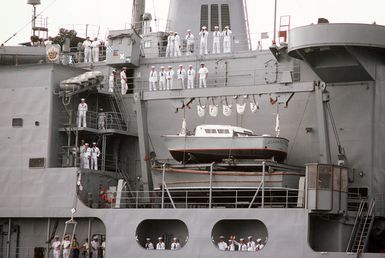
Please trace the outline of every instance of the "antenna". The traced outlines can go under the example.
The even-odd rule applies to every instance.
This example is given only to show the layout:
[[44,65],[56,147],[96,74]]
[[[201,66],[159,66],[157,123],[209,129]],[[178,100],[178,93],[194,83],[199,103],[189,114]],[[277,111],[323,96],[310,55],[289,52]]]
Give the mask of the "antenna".
[[40,0],[28,0],[27,3],[28,4],[33,6],[32,23],[32,36],[35,36],[35,32],[34,28],[36,27],[36,17],[37,19],[36,12],[36,5],[41,5]]

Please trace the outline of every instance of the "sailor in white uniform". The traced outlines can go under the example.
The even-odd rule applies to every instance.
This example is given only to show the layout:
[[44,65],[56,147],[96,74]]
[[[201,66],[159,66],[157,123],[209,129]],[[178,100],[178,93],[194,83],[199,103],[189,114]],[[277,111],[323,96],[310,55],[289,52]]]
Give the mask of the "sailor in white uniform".
[[81,143],[79,149],[79,154],[80,164],[80,168],[84,168],[84,161],[83,157],[85,149],[85,141],[83,140],[81,140]]
[[180,37],[177,32],[174,32],[174,56],[178,57],[181,56],[181,51],[180,49],[181,41]]
[[181,249],[181,246],[177,238],[173,238],[173,243],[172,241],[170,249],[173,250],[177,250]]
[[192,65],[189,65],[189,69],[187,71],[187,89],[193,89],[194,87],[195,72],[195,70],[194,70]]
[[253,237],[251,236],[248,237],[247,247],[247,251],[255,251],[256,249],[256,244],[253,240]]
[[185,90],[185,83],[186,73],[185,69],[184,69],[182,64],[180,64],[178,69],[177,72],[177,77],[178,81],[180,84],[183,90],[184,88]]
[[106,119],[106,115],[103,111],[103,108],[100,108],[98,115],[98,129],[101,130],[105,130],[106,128],[105,129]]
[[264,246],[264,244],[263,244],[261,239],[259,237],[256,241],[256,250],[261,250]]
[[90,151],[89,144],[87,143],[85,143],[83,151],[81,152],[81,156],[83,160],[83,168],[88,169],[90,168]]
[[51,247],[53,250],[53,258],[60,258],[61,250],[61,243],[59,239],[59,236],[55,236],[54,241],[51,245]]
[[98,258],[98,251],[99,247],[98,238],[96,235],[91,242],[91,248],[92,254],[92,258]]
[[223,34],[219,31],[219,27],[218,26],[214,26],[215,30],[213,33],[213,52],[212,52],[213,54],[220,53],[220,39],[222,35]]
[[89,37],[86,37],[86,39],[83,43],[82,46],[84,50],[84,62],[86,63],[90,63],[92,61],[91,52],[91,44],[92,44],[90,40],[89,41]]
[[99,53],[100,41],[95,37],[94,41],[91,43],[92,51],[92,56],[93,62],[99,62]]
[[159,242],[158,242],[156,246],[156,250],[165,250],[165,242],[164,244],[163,239],[162,237],[158,237]]
[[247,245],[244,241],[244,238],[240,238],[240,242],[238,243],[238,247],[239,247],[238,251],[247,251]]
[[168,36],[167,39],[167,43],[166,52],[165,56],[167,57],[172,56],[174,56],[174,49],[175,43],[175,39],[173,31],[170,31]]
[[66,235],[64,239],[62,244],[63,250],[63,258],[69,258],[70,254],[70,245],[71,247],[70,236],[68,235]]
[[219,242],[217,243],[218,249],[219,247],[219,250],[225,251],[228,249],[228,245],[227,245],[225,241],[224,243],[224,237],[222,236],[219,237]]
[[200,55],[207,54],[208,54],[207,46],[207,42],[208,34],[207,27],[205,26],[203,26],[202,29],[199,34],[200,38]]
[[208,75],[208,69],[206,68],[204,63],[201,63],[201,66],[198,72],[199,76],[199,88],[203,88],[201,87],[207,88],[207,84],[206,82]]
[[91,165],[91,169],[98,170],[98,163],[97,159],[100,155],[100,151],[98,147],[96,146],[96,142],[93,142],[93,146],[90,149]]
[[169,90],[173,89],[173,82],[174,76],[174,72],[172,68],[172,66],[168,66],[168,70],[166,74],[166,86],[167,90]]
[[187,48],[186,51],[186,55],[192,55],[194,51],[194,44],[195,42],[194,35],[192,34],[190,29],[188,29],[187,32],[187,34],[185,38],[187,46],[185,47]]
[[223,36],[223,52],[225,53],[229,53],[231,52],[231,48],[232,32],[229,28],[229,26],[226,26],[222,34]]
[[128,88],[127,81],[127,77],[126,73],[127,67],[123,67],[121,73],[120,72],[121,86],[121,94],[124,95],[127,93]]
[[158,76],[156,71],[155,70],[155,66],[151,66],[151,70],[149,76],[149,91],[156,91],[157,89],[156,84],[158,80]]
[[161,70],[159,72],[159,90],[166,90],[166,73],[167,73],[164,68],[164,66],[160,66]]
[[146,242],[144,248],[145,246],[145,249],[149,250],[153,250],[154,248],[154,247],[153,243],[152,243],[150,238],[146,238]]
[[88,106],[85,102],[85,99],[83,98],[82,97],[81,102],[78,106],[78,127],[87,127],[86,122],[86,115],[88,110]]
[[117,70],[113,69],[109,77],[109,85],[108,92],[112,92],[110,93],[114,92],[115,80],[116,71]]

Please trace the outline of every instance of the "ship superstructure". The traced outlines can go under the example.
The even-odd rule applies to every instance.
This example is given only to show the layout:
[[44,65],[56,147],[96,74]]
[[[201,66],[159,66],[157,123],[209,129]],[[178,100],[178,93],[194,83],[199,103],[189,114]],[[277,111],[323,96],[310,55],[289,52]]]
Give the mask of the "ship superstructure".
[[[383,107],[385,27],[380,25],[348,24],[314,24],[290,30],[287,42],[275,42],[267,49],[251,50],[244,2],[219,0],[201,1],[171,0],[167,31],[154,31],[148,27],[152,16],[144,13],[144,1],[135,1],[133,29],[110,31],[102,62],[82,63],[82,50],[60,53],[51,48],[35,47],[0,47],[0,89],[1,123],[0,180],[3,186],[0,191],[0,257],[52,257],[51,242],[55,235],[75,234],[80,243],[106,237],[105,257],[169,257],[176,256],[199,257],[248,256],[249,252],[223,252],[218,247],[222,235],[229,246],[233,238],[238,241],[253,236],[255,241],[264,245],[254,255],[265,257],[380,257],[385,249],[383,147],[384,130]],[[230,154],[214,162],[187,162],[184,158],[174,161],[161,136],[178,133],[182,124],[185,138],[197,125],[233,125],[239,128],[248,128],[257,135],[268,134],[271,140],[286,139],[287,160],[268,157],[234,157]],[[186,89],[176,78],[173,89],[149,91],[149,77],[153,65],[159,73],[161,66],[177,69],[180,65],[198,70],[202,62],[208,69],[207,88]],[[231,53],[199,54],[199,31],[204,25],[209,31],[208,49],[211,50],[212,31],[218,26],[222,32],[226,25],[233,31]],[[184,36],[188,28],[196,36],[193,54],[186,56],[186,44],[181,45],[181,56],[166,56],[169,30]],[[85,169],[80,150],[80,140],[99,145],[98,170]],[[86,126],[79,126],[77,119],[80,99],[87,101]],[[167,250],[148,250],[144,248],[149,237],[155,246],[159,237],[163,237]],[[128,94],[122,94],[119,73],[125,69],[128,85]],[[174,252],[170,249],[174,238],[178,239],[181,249]],[[83,250],[88,257],[93,250]],[[99,247],[99,257],[104,255]]]

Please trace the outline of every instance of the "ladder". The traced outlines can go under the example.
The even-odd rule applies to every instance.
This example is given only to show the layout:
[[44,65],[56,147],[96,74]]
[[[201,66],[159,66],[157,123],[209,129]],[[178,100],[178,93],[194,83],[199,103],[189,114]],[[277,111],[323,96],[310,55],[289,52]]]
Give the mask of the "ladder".
[[120,130],[126,131],[128,127],[129,115],[128,111],[126,106],[124,105],[122,96],[120,93],[114,92],[112,96],[111,94],[109,99],[113,114],[113,120],[115,120],[117,124],[117,128]]
[[359,207],[355,221],[351,234],[347,248],[347,252],[357,253],[358,254],[363,252],[366,250],[369,237],[370,233],[373,223],[374,219],[374,215],[375,199],[373,198],[370,203],[367,212],[364,212],[365,205],[366,201],[362,200]]

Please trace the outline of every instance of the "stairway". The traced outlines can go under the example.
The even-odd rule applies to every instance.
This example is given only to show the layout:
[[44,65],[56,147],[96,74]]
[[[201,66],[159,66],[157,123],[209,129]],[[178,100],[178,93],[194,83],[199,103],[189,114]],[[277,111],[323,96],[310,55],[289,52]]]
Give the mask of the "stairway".
[[361,201],[354,224],[349,241],[348,246],[346,251],[354,253],[361,253],[366,250],[369,237],[373,223],[374,219],[374,215],[375,199],[372,199],[367,209],[365,209],[366,205],[364,200]]
[[128,129],[128,125],[129,119],[128,111],[123,101],[122,95],[120,93],[114,92],[113,95],[110,95],[109,100],[112,110],[113,111],[112,118],[114,122],[113,124],[117,123],[116,124],[116,128],[115,129],[126,131]]

